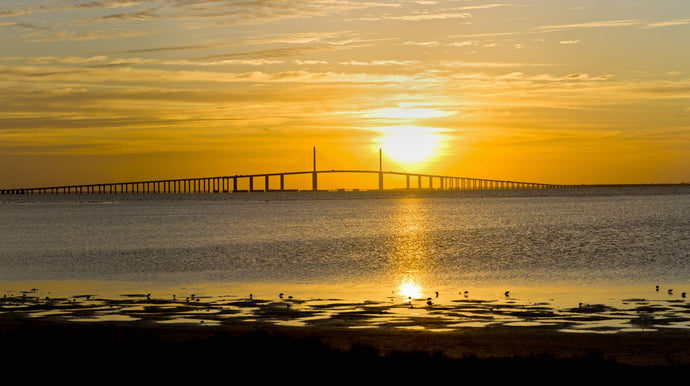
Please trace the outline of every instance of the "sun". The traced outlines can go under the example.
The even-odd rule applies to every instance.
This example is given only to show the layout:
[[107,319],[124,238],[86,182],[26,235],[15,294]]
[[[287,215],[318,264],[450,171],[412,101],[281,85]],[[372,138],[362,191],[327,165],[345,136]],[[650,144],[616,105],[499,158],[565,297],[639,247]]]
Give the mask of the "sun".
[[377,129],[383,134],[374,140],[386,156],[402,166],[410,167],[420,163],[430,161],[437,157],[444,146],[446,141],[445,135],[438,129],[416,126],[391,126]]

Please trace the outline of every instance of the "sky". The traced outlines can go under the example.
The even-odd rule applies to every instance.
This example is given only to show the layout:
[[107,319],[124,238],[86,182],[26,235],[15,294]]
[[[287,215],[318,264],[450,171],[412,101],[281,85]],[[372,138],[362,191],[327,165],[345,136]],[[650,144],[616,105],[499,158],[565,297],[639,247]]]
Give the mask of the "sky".
[[690,2],[686,0],[501,0],[375,1],[325,0],[306,1],[180,0],[0,0],[0,188],[29,187],[310,170],[315,147],[318,169],[378,169],[380,149],[385,170],[558,184],[690,183]]

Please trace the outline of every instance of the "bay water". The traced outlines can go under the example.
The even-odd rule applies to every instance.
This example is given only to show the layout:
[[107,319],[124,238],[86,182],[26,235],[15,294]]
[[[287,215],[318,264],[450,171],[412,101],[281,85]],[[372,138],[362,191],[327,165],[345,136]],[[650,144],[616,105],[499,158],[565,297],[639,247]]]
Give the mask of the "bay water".
[[305,296],[349,296],[356,298],[389,294],[424,297],[436,292],[458,294],[469,290],[487,297],[500,296],[505,291],[563,299],[604,296],[620,292],[622,296],[666,296],[665,289],[690,290],[690,185],[521,190],[444,191],[288,192],[190,194],[43,195],[1,196],[0,206],[0,290],[10,291],[36,286],[69,292],[94,291],[104,295],[134,291],[197,291],[265,294],[289,291]]

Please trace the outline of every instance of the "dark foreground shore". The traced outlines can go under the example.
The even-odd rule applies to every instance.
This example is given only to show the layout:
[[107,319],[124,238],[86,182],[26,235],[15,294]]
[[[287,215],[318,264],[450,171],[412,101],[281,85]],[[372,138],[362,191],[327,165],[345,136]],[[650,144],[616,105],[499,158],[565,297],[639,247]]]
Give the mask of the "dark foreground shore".
[[[347,303],[324,299],[309,301],[283,297],[267,299],[229,297],[211,298],[158,299],[144,294],[125,295],[115,300],[86,295],[63,298],[48,297],[31,291],[0,298],[0,345],[5,372],[22,374],[32,380],[79,380],[132,382],[215,381],[227,379],[231,384],[241,380],[315,383],[332,383],[336,381],[455,380],[459,383],[480,377],[487,382],[528,380],[533,383],[653,380],[690,374],[690,329],[686,328],[688,306],[683,300],[653,301],[629,298],[616,308],[602,305],[583,305],[566,310],[510,300],[493,301],[458,298],[440,305],[423,299],[401,303],[387,301]],[[479,327],[459,325],[475,322]]]
[[0,320],[0,344],[3,351],[5,368],[42,378],[97,377],[102,380],[200,380],[221,376],[236,381],[245,376],[258,377],[263,380],[320,378],[324,381],[368,379],[395,380],[432,379],[436,377],[453,376],[463,379],[480,376],[492,381],[530,379],[534,382],[564,380],[576,381],[657,379],[690,374],[690,334],[683,332],[659,332],[604,335],[598,334],[567,334],[543,328],[479,328],[447,333],[369,329],[346,329],[282,327],[252,323],[219,326],[165,325],[146,323],[101,322],[97,323],[70,322],[45,319],[31,320],[4,315]]

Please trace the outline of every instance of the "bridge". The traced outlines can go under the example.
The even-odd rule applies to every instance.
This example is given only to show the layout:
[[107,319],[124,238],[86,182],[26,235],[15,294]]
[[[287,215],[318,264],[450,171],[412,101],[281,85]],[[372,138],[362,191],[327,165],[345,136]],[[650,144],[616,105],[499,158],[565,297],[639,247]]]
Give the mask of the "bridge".
[[[308,171],[282,172],[209,177],[122,182],[6,189],[0,189],[0,195],[35,194],[110,194],[133,193],[209,193],[295,191],[300,189],[286,188],[286,177],[300,175],[311,175],[311,191],[319,191],[318,183],[319,175],[340,173],[357,174],[371,174],[378,175],[378,190],[384,190],[384,176],[404,176],[406,181],[406,189],[463,190],[488,189],[534,189],[567,188],[574,187],[574,185],[559,185],[540,183],[487,179],[392,171],[383,171],[382,166],[382,156],[379,150],[379,170],[318,170],[316,166],[316,151],[314,147],[313,164],[313,169]],[[256,180],[263,181],[263,189],[255,189]],[[241,180],[247,183],[248,189],[239,189]],[[270,181],[274,181],[273,189]],[[280,180],[276,186],[276,179]]]

